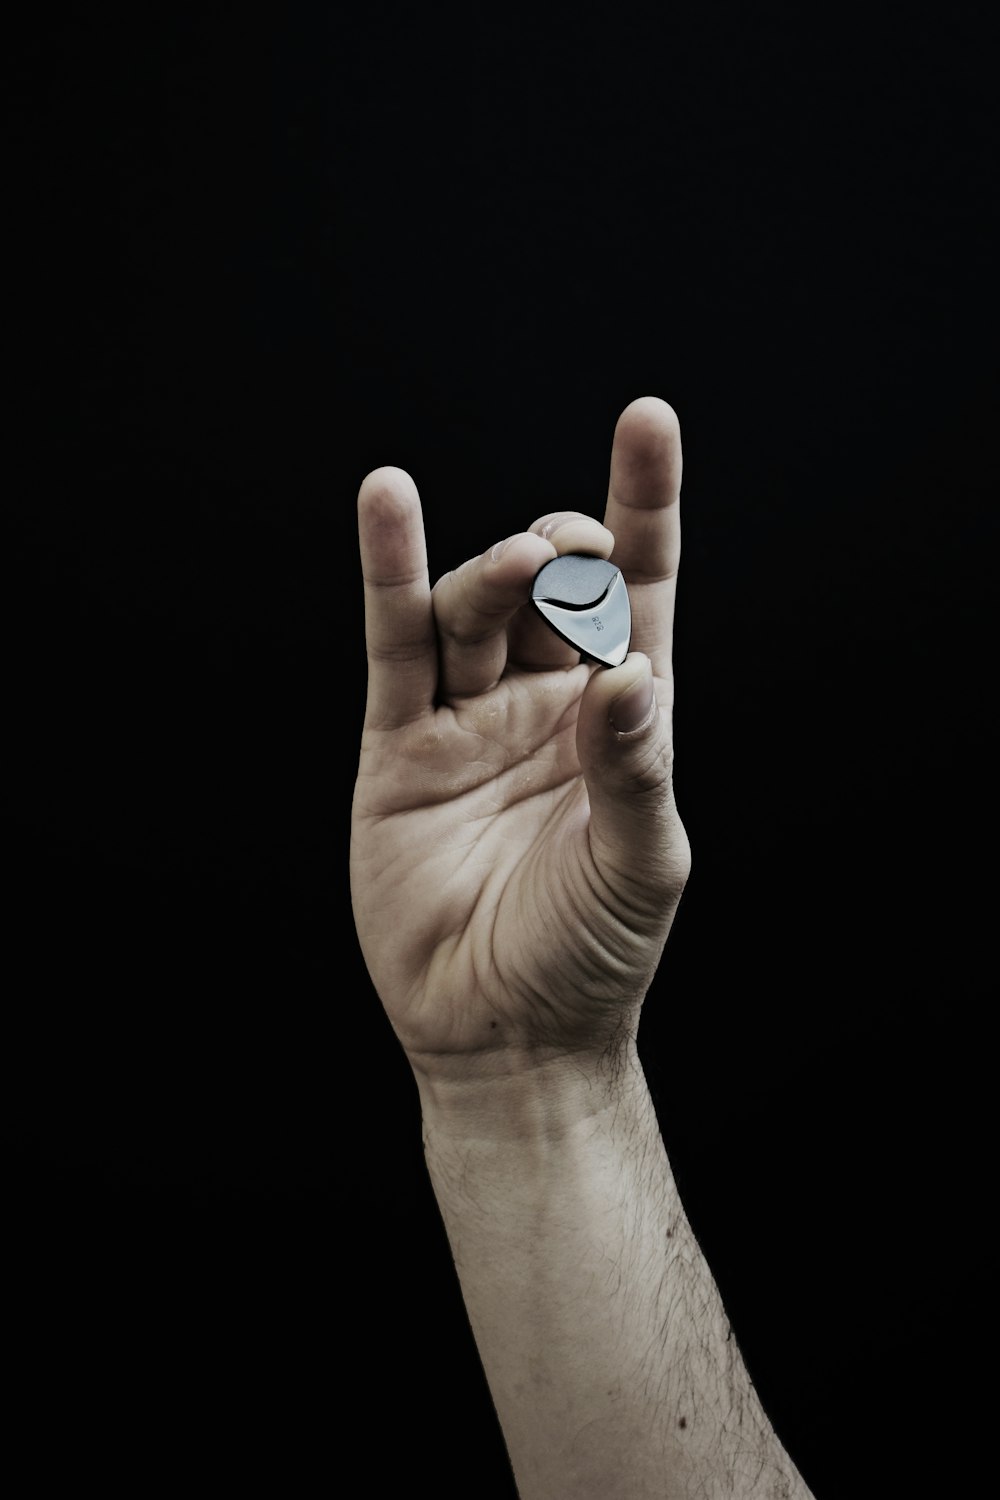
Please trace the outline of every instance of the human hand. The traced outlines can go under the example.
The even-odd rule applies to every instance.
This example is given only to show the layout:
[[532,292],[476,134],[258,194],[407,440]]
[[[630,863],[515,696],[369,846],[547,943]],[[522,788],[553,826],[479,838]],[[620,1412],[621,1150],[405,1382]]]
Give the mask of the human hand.
[[[397,468],[378,468],[364,477],[358,497],[360,554],[364,577],[368,692],[353,806],[350,864],[353,909],[361,949],[378,996],[418,1077],[501,1077],[566,1057],[598,1060],[621,1040],[634,1039],[640,1008],[657,966],[689,872],[689,848],[672,787],[672,629],[680,540],[681,443],[676,415],[664,401],[644,396],[624,408],[614,430],[604,524],[579,512],[550,514],[430,584],[420,500],[410,475]],[[625,575],[632,611],[631,651],[620,667],[587,664],[549,629],[528,602],[532,580],[543,563],[571,551],[612,558]]]

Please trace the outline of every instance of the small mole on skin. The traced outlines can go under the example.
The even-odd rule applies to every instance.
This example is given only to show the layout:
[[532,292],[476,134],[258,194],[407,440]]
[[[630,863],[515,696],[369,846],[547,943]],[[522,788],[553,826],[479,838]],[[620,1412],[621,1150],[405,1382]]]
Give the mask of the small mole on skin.
[[679,1419],[678,1424],[679,1428],[684,1429],[687,1425],[686,1419],[683,1415]]
[[496,1029],[498,1023],[495,1021],[491,1021],[490,1024],[490,1028],[492,1029]]

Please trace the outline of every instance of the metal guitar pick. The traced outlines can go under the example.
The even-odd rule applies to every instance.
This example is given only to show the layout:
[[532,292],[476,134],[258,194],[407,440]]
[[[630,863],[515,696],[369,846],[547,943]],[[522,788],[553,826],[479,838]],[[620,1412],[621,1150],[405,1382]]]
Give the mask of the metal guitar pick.
[[556,633],[587,658],[602,666],[617,666],[623,662],[628,652],[631,634],[631,609],[624,577],[614,564],[594,556],[570,554],[552,559],[538,571],[532,585],[532,602],[539,613]]

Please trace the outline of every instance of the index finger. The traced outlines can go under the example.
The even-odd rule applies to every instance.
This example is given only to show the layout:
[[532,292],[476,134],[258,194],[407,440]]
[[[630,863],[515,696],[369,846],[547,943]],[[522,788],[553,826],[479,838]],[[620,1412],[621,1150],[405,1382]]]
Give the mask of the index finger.
[[679,423],[674,408],[658,397],[639,397],[627,406],[618,418],[613,438],[608,493],[604,523],[616,538],[612,559],[621,569],[627,582],[632,613],[631,648],[649,655],[656,675],[667,678],[670,673],[676,581],[680,556],[680,499],[682,459]]
[[432,708],[437,682],[437,648],[422,511],[416,484],[404,470],[388,466],[371,471],[362,481],[357,500],[359,545],[363,578],[368,679],[365,726],[383,728],[410,722]]

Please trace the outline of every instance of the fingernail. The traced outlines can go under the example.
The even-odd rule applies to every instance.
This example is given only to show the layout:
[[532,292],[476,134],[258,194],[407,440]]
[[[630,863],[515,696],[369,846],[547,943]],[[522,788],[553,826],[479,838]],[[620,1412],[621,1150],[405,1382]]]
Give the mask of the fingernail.
[[632,733],[646,726],[652,719],[654,704],[654,687],[651,666],[647,658],[640,677],[613,702],[610,709],[610,718],[613,728],[620,734]]
[[496,562],[516,537],[512,535],[494,546],[491,552],[491,559]]
[[550,539],[559,529],[573,520],[580,520],[579,515],[574,513],[556,513],[539,529],[539,535],[546,539]]

